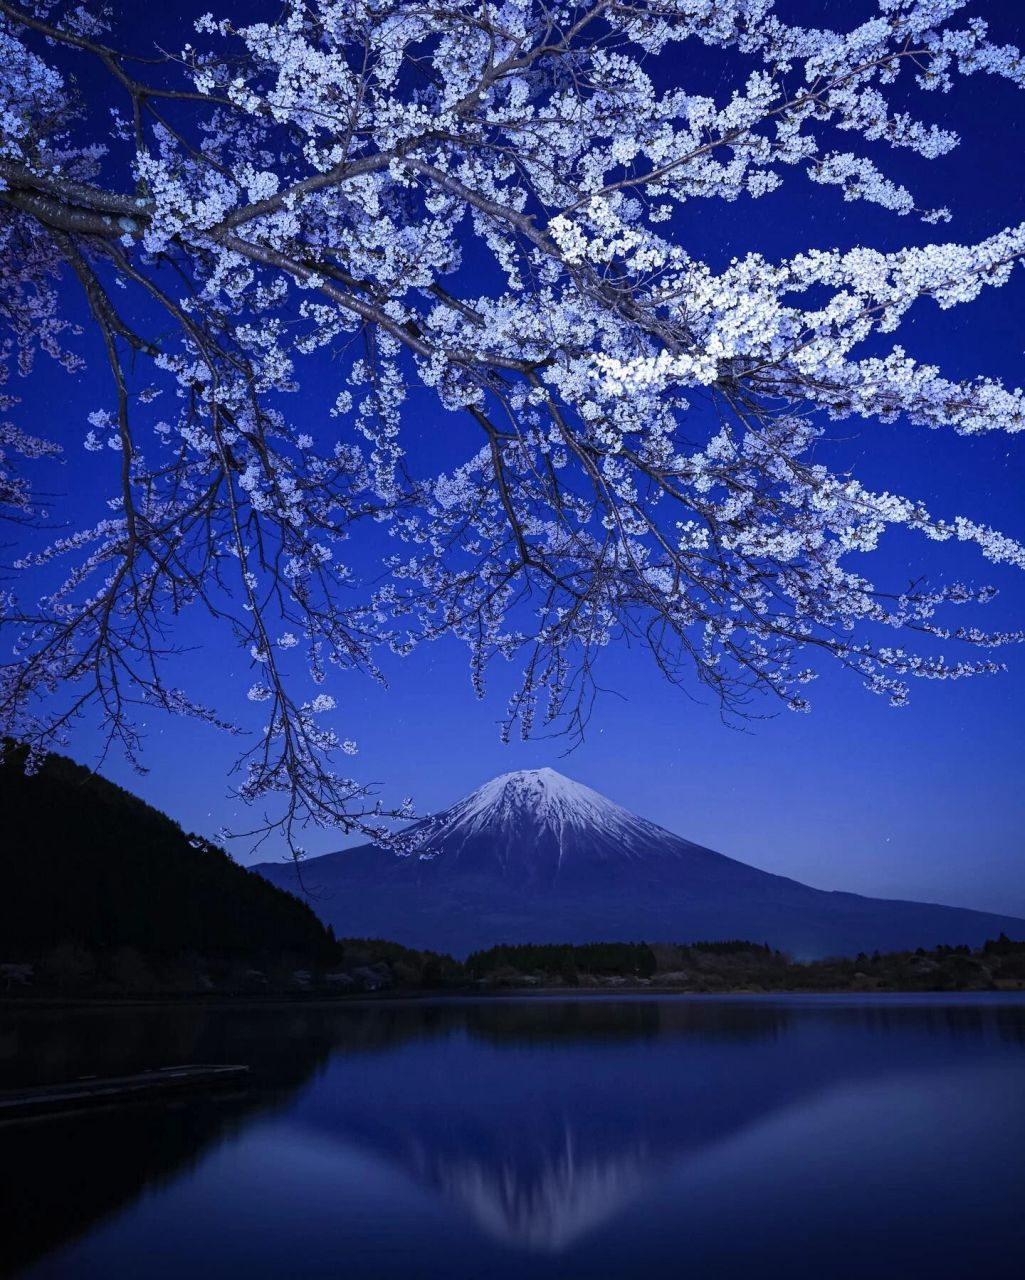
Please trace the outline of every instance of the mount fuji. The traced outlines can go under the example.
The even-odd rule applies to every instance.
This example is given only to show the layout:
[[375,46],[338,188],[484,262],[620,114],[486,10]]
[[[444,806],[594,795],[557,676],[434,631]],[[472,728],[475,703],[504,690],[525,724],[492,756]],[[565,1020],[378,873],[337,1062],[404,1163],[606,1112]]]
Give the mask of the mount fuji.
[[311,859],[302,864],[301,877],[293,863],[264,863],[253,868],[277,886],[308,896],[312,906],[339,936],[381,937],[458,956],[501,943],[622,941],[679,942],[741,938],[767,943],[802,958],[964,943],[975,945],[1002,932],[1025,939],[1025,919],[945,906],[824,891],[758,869],[691,842],[636,815],[585,786],[547,768],[506,774],[490,781],[442,813],[421,820],[404,832],[403,853],[369,844]]

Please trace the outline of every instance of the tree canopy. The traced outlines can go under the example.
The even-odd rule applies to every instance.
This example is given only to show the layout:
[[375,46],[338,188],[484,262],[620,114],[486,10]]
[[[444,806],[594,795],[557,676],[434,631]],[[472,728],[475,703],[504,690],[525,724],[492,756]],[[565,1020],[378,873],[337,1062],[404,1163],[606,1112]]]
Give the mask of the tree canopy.
[[[939,159],[960,139],[927,119],[930,99],[961,77],[986,73],[1025,86],[1025,61],[957,0],[880,0],[870,20],[836,29],[789,25],[768,0],[439,0],[284,0],[258,21],[249,3],[183,27],[178,47],[121,47],[119,25],[102,7],[55,0],[0,0],[0,375],[6,379],[0,428],[0,502],[27,529],[44,523],[31,475],[40,460],[92,449],[110,462],[103,517],[26,547],[1,604],[11,638],[0,687],[0,730],[43,752],[78,714],[97,712],[131,758],[139,757],[138,708],[158,707],[232,727],[245,698],[266,710],[263,734],[244,759],[243,798],[280,801],[289,840],[304,821],[379,830],[365,787],[336,764],[355,750],[330,690],[335,668],[379,674],[378,658],[451,633],[466,641],[476,688],[496,654],[523,670],[504,727],[530,733],[538,720],[581,733],[596,689],[595,658],[618,636],[639,637],[671,682],[702,685],[740,712],[760,690],[801,711],[823,654],[899,705],[912,677],[955,678],[999,670],[995,649],[1023,637],[956,620],[993,593],[958,580],[902,586],[871,580],[851,553],[873,551],[888,527],[974,545],[988,561],[1025,567],[1025,548],[977,516],[931,512],[917,495],[876,490],[813,452],[832,419],[858,418],[972,435],[1025,427],[1025,396],[989,377],[951,380],[889,339],[919,300],[954,308],[1007,281],[1025,250],[1025,225],[999,229],[977,244],[943,240],[944,209],[922,208],[903,179],[902,156]],[[679,219],[696,202],[770,200],[783,181],[815,183],[938,227],[930,243],[897,251],[815,248],[777,262],[737,245],[723,266],[693,253]],[[75,318],[82,303],[109,370],[109,394],[83,420],[26,424],[13,381],[83,360]],[[219,706],[206,706],[168,677],[181,615],[202,610],[232,635],[254,670]],[[431,431],[451,431],[456,465],[412,465],[408,437],[430,413]],[[710,51],[725,61],[714,93],[691,81],[690,68]],[[328,355],[335,385],[325,404],[299,394]],[[390,538],[367,562],[345,545]],[[842,21],[847,7],[821,4],[823,21]],[[20,583],[46,582],[41,599]]]

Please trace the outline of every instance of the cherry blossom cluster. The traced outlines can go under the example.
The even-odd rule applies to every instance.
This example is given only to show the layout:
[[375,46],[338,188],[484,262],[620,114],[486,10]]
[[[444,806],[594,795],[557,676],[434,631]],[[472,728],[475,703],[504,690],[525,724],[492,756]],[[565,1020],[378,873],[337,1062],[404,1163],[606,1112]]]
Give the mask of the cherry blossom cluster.
[[[1007,283],[1025,255],[1025,226],[998,228],[978,243],[937,240],[895,252],[814,248],[779,262],[730,244],[716,265],[696,255],[680,228],[694,201],[768,201],[784,182],[806,182],[837,205],[861,200],[930,225],[948,222],[950,210],[922,207],[901,158],[941,161],[961,140],[928,113],[958,77],[985,74],[1025,87],[1025,62],[959,0],[879,0],[874,17],[855,25],[823,1],[821,27],[788,25],[770,0],[440,0],[285,0],[275,21],[253,21],[242,3],[182,31],[176,54],[124,48],[103,8],[58,0],[0,0],[0,379],[35,375],[39,351],[72,368],[85,358],[109,368],[109,397],[42,432],[6,394],[0,431],[0,504],[24,524],[21,583],[3,604],[10,635],[0,689],[0,731],[44,749],[79,715],[98,713],[133,760],[140,755],[139,708],[195,715],[234,732],[263,716],[237,788],[247,802],[282,801],[290,843],[307,820],[380,833],[382,813],[360,784],[330,762],[358,750],[345,731],[344,671],[382,677],[379,660],[447,634],[465,640],[478,692],[495,655],[520,665],[505,730],[559,722],[579,734],[591,708],[600,653],[626,635],[640,638],[670,681],[701,683],[738,712],[763,691],[800,711],[826,656],[899,705],[912,678],[957,678],[1000,669],[993,651],[1022,637],[951,622],[951,609],[986,604],[993,592],[960,581],[894,590],[865,576],[864,559],[893,527],[974,546],[992,563],[1025,568],[1023,544],[971,515],[931,512],[913,495],[873,491],[820,459],[831,421],[851,417],[972,434],[1025,426],[1025,393],[987,376],[953,380],[891,338],[916,306],[957,307]],[[174,683],[177,621],[191,611],[212,617],[245,657],[235,705],[202,706]],[[111,478],[92,522],[48,542],[38,528],[31,467],[60,451],[72,466],[84,449]],[[688,75],[707,53],[728,69],[713,92]],[[107,75],[108,95],[78,90],[84,63]],[[423,435],[435,434],[445,465],[424,463]]]

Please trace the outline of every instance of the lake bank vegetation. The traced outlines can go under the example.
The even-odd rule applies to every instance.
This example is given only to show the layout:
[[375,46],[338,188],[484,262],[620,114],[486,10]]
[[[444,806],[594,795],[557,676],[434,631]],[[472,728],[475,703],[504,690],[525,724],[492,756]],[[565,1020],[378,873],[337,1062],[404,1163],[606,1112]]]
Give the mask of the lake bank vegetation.
[[496,993],[531,990],[590,992],[768,993],[1025,991],[1025,942],[1001,936],[978,948],[944,945],[931,949],[801,962],[769,946],[740,940],[651,945],[614,943],[502,946],[469,955],[466,961],[381,940],[347,939],[333,941],[333,950],[314,962],[279,953],[261,967],[258,958],[216,959],[194,952],[164,958],[127,947],[101,954],[66,940],[36,961],[0,962],[0,994],[18,998],[167,998],[205,996],[292,998],[393,993]]
[[974,951],[967,946],[940,945],[932,949],[801,961],[767,945],[742,940],[693,942],[689,944],[608,944],[498,947],[470,956],[465,965],[469,977],[482,986],[561,986],[581,988],[671,989],[689,992],[876,991],[1025,990],[1025,941],[1015,942],[1002,935]]

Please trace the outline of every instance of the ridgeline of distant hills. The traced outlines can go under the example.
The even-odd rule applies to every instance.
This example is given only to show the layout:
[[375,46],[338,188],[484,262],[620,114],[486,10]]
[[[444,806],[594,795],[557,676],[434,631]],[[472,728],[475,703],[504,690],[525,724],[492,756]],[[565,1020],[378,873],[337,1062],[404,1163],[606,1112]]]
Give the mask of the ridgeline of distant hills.
[[[590,792],[547,770],[496,789],[495,783],[461,803],[462,845],[425,845],[423,858],[401,859],[382,850],[353,851],[357,868],[378,867],[400,877],[448,856],[447,876],[482,893],[497,865],[517,874],[522,907],[524,868],[538,902],[534,937],[523,940],[515,916],[506,919],[507,934],[455,960],[441,948],[375,939],[372,929],[341,939],[317,916],[339,906],[335,894],[307,902],[235,863],[220,847],[192,835],[135,796],[63,757],[51,754],[35,774],[24,773],[22,752],[12,749],[0,769],[3,840],[0,850],[0,996],[311,995],[388,990],[493,989],[532,987],[667,989],[686,991],[1025,989],[1025,940],[1025,921],[956,909],[894,903],[934,912],[939,937],[882,954],[868,943],[837,958],[793,959],[772,933],[773,913],[766,914],[759,944],[724,936],[713,912],[704,916],[703,942],[676,943],[663,915],[637,916],[644,895],[626,895],[633,935],[601,942],[600,916],[590,937],[566,936],[581,923],[571,912],[561,931],[545,874],[575,856],[600,887],[650,879],[652,860],[670,857],[675,871],[690,870],[699,890],[721,863],[741,869],[738,884],[796,883],[762,873],[662,832],[674,845],[637,855],[649,825]],[[362,899],[379,900],[372,880],[358,874],[345,883],[345,906],[358,921]],[[523,816],[522,801],[548,786],[550,792],[527,806],[536,830],[519,857],[509,837]],[[409,918],[394,920],[394,937],[422,939],[424,924],[412,896],[407,903]],[[420,881],[427,924],[438,904],[427,877]],[[310,861],[306,879],[316,881],[318,866],[351,856],[344,853]],[[426,831],[451,834],[451,810]],[[582,845],[580,814],[600,837]],[[796,887],[823,900],[855,898]],[[973,928],[959,935],[956,926],[966,920]],[[566,904],[565,884],[553,901]],[[537,938],[538,921],[552,932]]]

